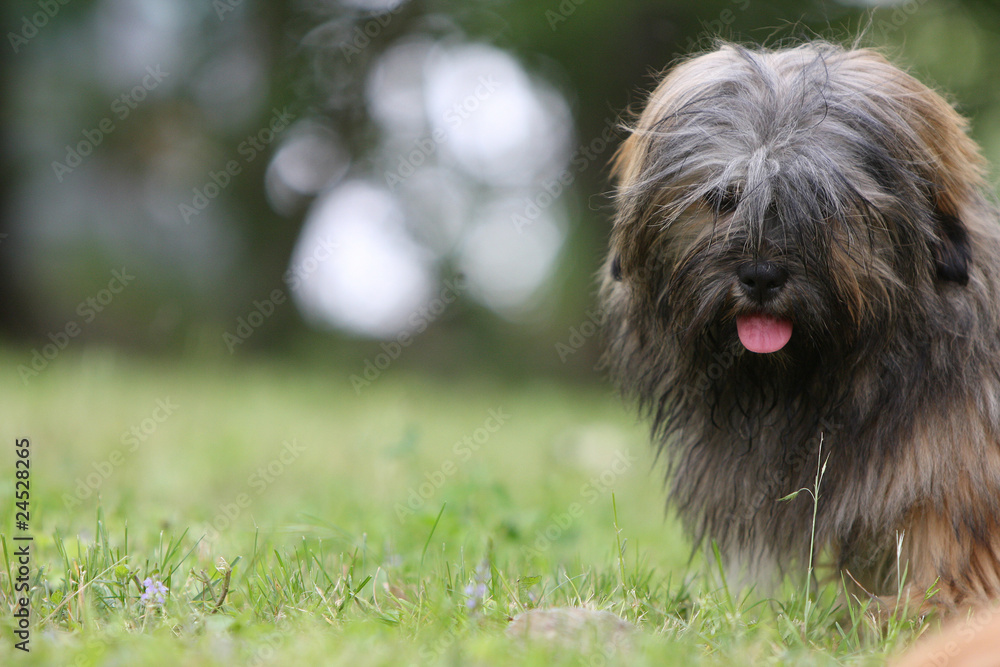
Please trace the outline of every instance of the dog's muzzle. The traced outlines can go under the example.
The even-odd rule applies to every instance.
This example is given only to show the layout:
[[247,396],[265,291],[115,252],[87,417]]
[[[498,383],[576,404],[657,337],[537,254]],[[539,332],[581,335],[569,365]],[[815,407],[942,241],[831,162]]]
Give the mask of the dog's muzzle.
[[[739,316],[736,321],[738,337],[746,349],[752,352],[764,354],[776,352],[784,347],[790,340],[792,333],[792,324],[790,320],[775,317],[764,312],[751,312]],[[773,262],[763,261],[754,261],[741,264],[736,271],[740,287],[749,300],[762,307],[775,299],[784,288],[789,276],[787,270]]]
[[789,272],[773,262],[763,261],[743,263],[737,270],[737,275],[740,285],[747,297],[758,304],[763,305],[777,297],[787,281]]

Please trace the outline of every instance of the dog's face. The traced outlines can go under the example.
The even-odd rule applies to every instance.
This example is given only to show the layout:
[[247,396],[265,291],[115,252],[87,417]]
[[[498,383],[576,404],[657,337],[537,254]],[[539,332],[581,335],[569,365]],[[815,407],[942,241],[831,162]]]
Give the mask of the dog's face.
[[897,327],[917,327],[927,291],[961,288],[969,280],[971,263],[967,203],[977,199],[969,187],[981,181],[982,158],[964,132],[964,121],[941,97],[873,52],[813,44],[785,51],[750,51],[730,45],[680,64],[656,87],[634,130],[616,156],[617,212],[606,269],[604,296],[611,325],[611,364],[640,363],[646,368],[618,368],[640,394],[660,392],[651,383],[668,374],[683,382],[684,363],[702,368],[720,354],[732,355],[733,372],[781,369],[787,378],[800,378],[827,362],[839,363],[894,338]]

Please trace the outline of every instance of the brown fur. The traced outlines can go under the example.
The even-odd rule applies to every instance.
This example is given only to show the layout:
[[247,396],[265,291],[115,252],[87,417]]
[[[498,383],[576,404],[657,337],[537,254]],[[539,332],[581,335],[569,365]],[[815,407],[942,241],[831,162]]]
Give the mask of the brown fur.
[[[730,562],[764,579],[807,562],[813,509],[807,493],[782,503],[777,499],[814,483],[821,453],[826,463],[818,505],[815,551],[873,595],[896,595],[902,567],[906,567],[906,595],[919,597],[937,582],[936,604],[949,609],[1000,600],[1000,233],[996,208],[984,183],[985,165],[963,119],[942,97],[870,49],[845,50],[824,42],[783,50],[750,50],[729,44],[678,65],[659,83],[614,162],[617,210],[601,292],[609,323],[607,360],[618,383],[652,418],[654,436],[668,458],[672,502],[697,543],[714,539]],[[785,348],[769,354],[753,354],[736,337],[735,319],[752,311],[791,320],[794,334]],[[775,264],[787,270],[787,282],[766,303],[749,302],[736,270],[749,261]]]
[[922,639],[911,649],[897,659],[890,663],[890,667],[997,667],[1000,663],[1000,609],[986,608],[971,614],[966,618],[956,619],[944,627],[940,633],[934,633]]

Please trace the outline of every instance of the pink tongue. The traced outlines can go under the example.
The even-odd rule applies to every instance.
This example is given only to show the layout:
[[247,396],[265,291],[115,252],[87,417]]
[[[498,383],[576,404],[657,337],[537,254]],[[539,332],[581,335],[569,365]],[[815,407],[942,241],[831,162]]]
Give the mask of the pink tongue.
[[784,347],[790,339],[792,332],[792,323],[787,320],[776,319],[767,315],[760,314],[741,316],[737,318],[737,331],[741,342],[749,351],[757,353],[773,353]]

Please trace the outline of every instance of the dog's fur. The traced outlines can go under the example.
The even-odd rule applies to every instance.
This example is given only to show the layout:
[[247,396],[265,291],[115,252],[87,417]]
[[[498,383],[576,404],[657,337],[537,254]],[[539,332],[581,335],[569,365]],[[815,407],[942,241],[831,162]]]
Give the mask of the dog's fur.
[[[813,554],[874,595],[896,595],[899,569],[906,567],[907,595],[920,596],[937,581],[936,603],[952,609],[1000,598],[1000,217],[984,182],[985,163],[966,131],[967,122],[942,97],[870,49],[846,49],[820,41],[788,49],[749,49],[729,43],[677,65],[657,86],[615,159],[616,216],[603,276],[602,299],[608,330],[607,362],[625,394],[637,400],[652,418],[654,437],[667,457],[672,502],[697,544],[713,539],[726,557],[760,578],[807,564],[814,508],[808,495],[778,500],[801,488],[812,488],[823,461]],[[786,346],[769,354],[750,353],[737,336],[736,319],[754,313],[789,321],[794,329]],[[737,273],[748,261],[778,267],[788,279],[766,295],[746,292]]]

